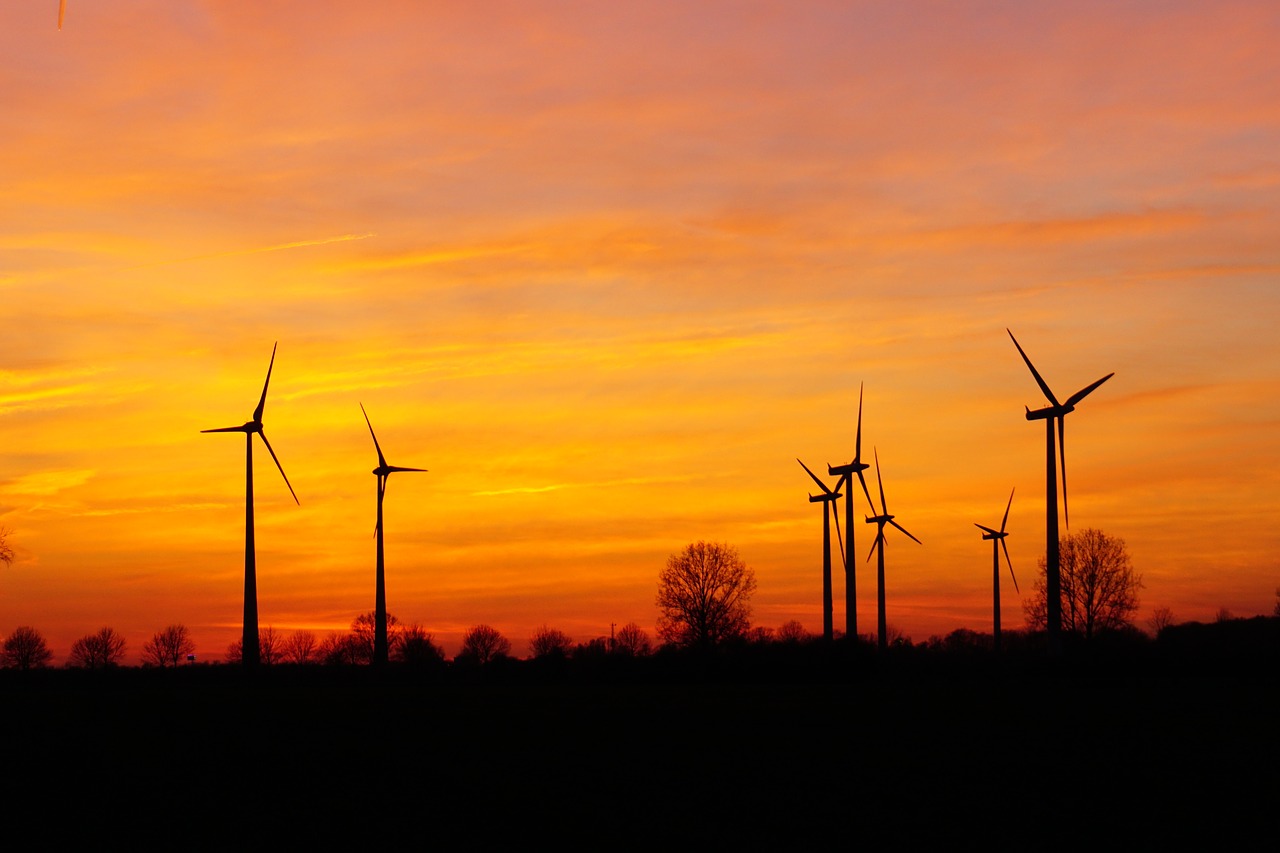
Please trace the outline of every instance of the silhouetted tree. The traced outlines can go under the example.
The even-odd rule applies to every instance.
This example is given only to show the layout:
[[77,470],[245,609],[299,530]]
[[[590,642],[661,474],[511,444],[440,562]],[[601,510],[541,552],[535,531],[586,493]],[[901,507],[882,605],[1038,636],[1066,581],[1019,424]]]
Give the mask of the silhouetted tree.
[[530,651],[533,658],[557,657],[562,658],[567,657],[574,647],[573,640],[565,633],[557,629],[553,629],[544,625],[536,630],[530,640]]
[[[282,635],[274,631],[273,627],[269,626],[259,631],[259,655],[260,663],[264,665],[270,665],[282,662],[285,658],[285,641]],[[226,655],[227,663],[241,663],[243,658],[243,638],[239,637],[229,645]]]
[[1153,635],[1158,636],[1162,631],[1175,623],[1175,618],[1171,609],[1165,606],[1154,608],[1148,623],[1152,630]]
[[[350,639],[355,663],[373,663],[376,626],[376,612],[370,611],[357,616],[352,622]],[[388,651],[389,655],[394,656],[397,646],[400,641],[400,623],[395,615],[387,613]]]
[[[327,665],[344,665],[360,663],[360,650],[351,634],[333,632],[320,641],[315,652],[316,659]],[[368,662],[369,657],[365,657],[363,662]]]
[[28,626],[20,626],[4,640],[2,649],[0,649],[0,660],[6,668],[28,670],[45,667],[53,657],[43,637],[36,629]]
[[90,669],[103,669],[117,665],[123,658],[126,647],[126,640],[110,627],[104,627],[95,633],[84,636],[74,642],[71,648],[68,665]]
[[809,639],[811,635],[798,620],[789,620],[779,627],[776,632],[775,637],[779,642],[796,643]]
[[314,633],[304,630],[297,630],[284,642],[283,659],[289,662],[300,664],[310,663],[316,657],[317,641]]
[[1276,588],[1276,602],[1273,609],[1273,616],[1280,617],[1280,588]]
[[615,653],[633,657],[647,656],[652,653],[652,644],[648,633],[635,622],[630,622],[617,631],[614,638],[613,649]]
[[[1079,633],[1090,639],[1098,630],[1117,629],[1130,625],[1130,618],[1138,607],[1137,591],[1142,587],[1141,576],[1134,572],[1123,540],[1091,528],[1061,538],[1059,543],[1062,609],[1062,629]],[[1039,559],[1039,573],[1033,594],[1024,605],[1028,622],[1034,628],[1044,628],[1047,620],[1047,596],[1045,560]]]
[[7,566],[11,565],[15,555],[8,543],[8,538],[11,532],[6,528],[0,527],[0,562]]
[[400,633],[400,639],[391,657],[392,660],[412,666],[437,666],[445,663],[445,653],[442,647],[434,642],[433,635],[416,623],[403,629]]
[[509,655],[512,644],[499,632],[489,625],[482,624],[471,627],[464,635],[461,650],[457,657],[459,661],[475,663],[483,665],[497,658]]
[[143,645],[143,663],[163,668],[178,665],[195,651],[195,645],[184,625],[177,624],[168,626],[155,634]]
[[659,609],[658,634],[664,641],[684,646],[709,646],[743,635],[749,627],[749,601],[756,588],[754,572],[743,562],[734,548],[725,544],[699,541],[689,545],[680,553],[671,555],[660,576],[656,603]]

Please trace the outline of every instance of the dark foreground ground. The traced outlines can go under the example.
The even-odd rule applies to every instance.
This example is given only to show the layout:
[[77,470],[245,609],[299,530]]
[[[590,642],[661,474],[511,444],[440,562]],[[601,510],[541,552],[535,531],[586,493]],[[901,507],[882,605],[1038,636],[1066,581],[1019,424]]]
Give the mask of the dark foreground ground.
[[584,675],[533,669],[446,677],[399,670],[379,675],[364,669],[271,669],[250,678],[228,666],[159,671],[0,673],[0,803],[11,840],[20,826],[36,827],[35,841],[12,849],[207,849],[283,843],[290,849],[380,846],[400,842],[423,848],[488,849],[516,845],[603,849],[851,848],[1154,849],[1204,837],[1217,849],[1274,844],[1280,805],[1280,682],[1271,660],[1232,666],[1201,662],[1195,666],[922,664],[870,659],[821,670],[686,665],[671,671]]

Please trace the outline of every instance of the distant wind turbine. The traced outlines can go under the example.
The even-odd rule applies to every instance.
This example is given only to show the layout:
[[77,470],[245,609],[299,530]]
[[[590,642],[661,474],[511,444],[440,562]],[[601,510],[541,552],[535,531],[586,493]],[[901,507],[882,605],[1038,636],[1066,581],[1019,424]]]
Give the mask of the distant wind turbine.
[[829,641],[833,640],[833,605],[831,559],[830,522],[835,509],[830,505],[842,496],[838,491],[833,491],[824,483],[801,461],[796,459],[822,491],[820,495],[809,495],[809,503],[823,503],[823,635],[825,640]]
[[1044,420],[1046,424],[1046,594],[1047,601],[1046,626],[1050,653],[1057,655],[1060,649],[1061,609],[1060,580],[1060,565],[1057,506],[1057,483],[1054,422],[1057,423],[1058,450],[1061,460],[1064,521],[1069,529],[1069,514],[1067,508],[1066,470],[1065,461],[1065,416],[1073,411],[1079,402],[1114,375],[1110,373],[1070,396],[1065,403],[1060,403],[1009,329],[1009,335],[1045,396],[1052,405],[1036,410],[1026,409],[1026,420]]
[[853,518],[854,514],[852,480],[854,473],[858,477],[868,503],[874,510],[874,503],[871,498],[862,472],[871,466],[861,461],[862,403],[862,385],[860,391],[854,458],[850,463],[838,466],[828,466],[829,475],[842,477],[836,489],[843,489],[845,498],[845,529],[849,531],[848,540],[844,546],[845,580],[846,636],[854,641],[858,638]]
[[867,559],[869,561],[873,553],[878,555],[878,647],[884,650],[887,646],[887,629],[885,599],[884,550],[885,540],[885,524],[891,525],[921,545],[920,541],[897,522],[894,515],[888,513],[886,504],[877,452],[875,452],[875,460],[881,507],[881,514],[865,518],[866,523],[874,523],[878,525],[877,535]]
[[377,478],[377,511],[375,531],[376,543],[375,622],[374,656],[373,661],[375,666],[386,666],[389,657],[388,624],[385,589],[384,541],[383,528],[383,501],[390,474],[396,472],[424,472],[428,469],[423,469],[389,466],[386,461],[363,405],[360,404],[378,455],[378,467],[372,470]]
[[227,432],[242,432],[246,434],[246,500],[243,632],[242,640],[243,664],[246,668],[253,669],[260,663],[256,585],[256,558],[255,553],[252,440],[255,433],[262,439],[297,504],[298,500],[263,430],[262,418],[276,350],[273,344],[273,351],[262,393],[252,420],[240,426],[203,430],[204,433]]
[[1003,548],[1015,590],[1020,592],[1012,567],[1008,552],[1007,545],[1004,540],[1007,536],[1006,527],[1014,491],[1012,489],[999,532],[993,529],[980,524],[974,524],[984,532],[982,540],[991,540],[993,545],[993,624],[994,646],[995,651],[999,652],[1001,645],[1001,614],[999,552]]

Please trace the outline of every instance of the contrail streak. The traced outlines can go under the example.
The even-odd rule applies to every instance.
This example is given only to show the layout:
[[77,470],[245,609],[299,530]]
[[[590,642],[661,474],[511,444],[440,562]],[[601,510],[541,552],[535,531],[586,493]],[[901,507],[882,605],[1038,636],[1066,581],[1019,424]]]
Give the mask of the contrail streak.
[[229,257],[257,254],[343,242],[361,240],[377,236],[372,232],[360,234],[348,234],[311,240],[304,240],[268,246],[228,251],[161,261],[138,265],[129,269],[134,269],[183,263]]

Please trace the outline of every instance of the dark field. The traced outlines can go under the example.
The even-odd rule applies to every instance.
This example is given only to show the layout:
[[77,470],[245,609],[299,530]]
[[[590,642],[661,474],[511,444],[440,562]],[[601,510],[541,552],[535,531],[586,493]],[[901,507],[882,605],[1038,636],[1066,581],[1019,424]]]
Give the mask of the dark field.
[[1279,805],[1276,671],[1267,661],[1231,666],[933,664],[885,659],[805,669],[704,666],[578,673],[514,664],[506,670],[470,674],[275,667],[250,678],[227,666],[158,671],[0,673],[4,807],[10,826],[34,820],[49,848],[90,839],[109,849],[243,847],[255,838],[299,848],[395,843],[485,849],[514,843],[594,848],[725,846],[801,848],[823,843],[878,849],[984,845],[1005,849],[1148,848],[1205,833],[1217,849],[1273,836]]

